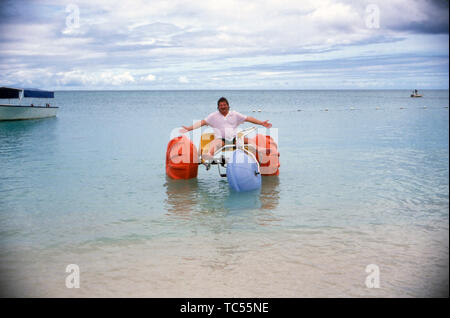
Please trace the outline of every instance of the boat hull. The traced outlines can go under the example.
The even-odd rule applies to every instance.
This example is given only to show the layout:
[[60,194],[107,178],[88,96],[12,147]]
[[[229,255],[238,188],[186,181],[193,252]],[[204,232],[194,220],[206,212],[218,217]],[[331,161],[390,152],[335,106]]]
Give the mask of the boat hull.
[[9,105],[0,105],[0,121],[13,120],[20,120],[37,119],[42,118],[55,117],[57,113],[58,107],[27,106]]
[[169,141],[167,148],[166,155],[166,173],[170,178],[175,179],[187,179],[196,178],[198,173],[198,156],[197,149],[189,138],[183,135],[176,137]]
[[246,192],[255,190],[261,188],[262,181],[261,180],[261,175],[258,170],[258,165],[255,159],[248,155],[245,151],[239,149],[234,151],[230,161],[227,165],[226,173],[229,185],[234,191],[239,192]]

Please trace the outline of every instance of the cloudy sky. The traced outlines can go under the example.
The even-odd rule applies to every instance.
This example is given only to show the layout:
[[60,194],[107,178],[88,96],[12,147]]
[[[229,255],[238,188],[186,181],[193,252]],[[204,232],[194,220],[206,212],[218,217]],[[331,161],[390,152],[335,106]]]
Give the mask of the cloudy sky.
[[342,89],[449,88],[449,9],[448,0],[393,0],[387,1],[365,0],[252,0],[164,1],[156,0],[144,1],[84,0],[58,1],[54,0],[28,1],[0,1],[0,86],[14,86],[59,89]]

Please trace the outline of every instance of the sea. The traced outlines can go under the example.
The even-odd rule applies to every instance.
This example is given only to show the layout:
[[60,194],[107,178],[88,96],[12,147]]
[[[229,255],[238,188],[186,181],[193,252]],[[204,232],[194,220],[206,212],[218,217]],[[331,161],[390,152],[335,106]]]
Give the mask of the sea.
[[[56,118],[0,122],[0,290],[3,297],[405,297],[448,297],[449,279],[449,90],[421,90],[423,98],[410,98],[411,90],[167,90],[163,91],[56,91],[51,105],[60,106]],[[272,123],[271,130],[260,126],[259,132],[274,136],[280,153],[280,176],[263,176],[261,190],[243,193],[231,192],[226,178],[220,176],[215,165],[208,171],[200,164],[197,179],[171,180],[165,174],[165,159],[168,141],[179,134],[179,129],[216,111],[217,99],[227,97],[232,110]],[[198,146],[200,131],[185,134]],[[256,125],[246,122],[241,129]],[[210,127],[202,127],[202,132],[210,131]]]

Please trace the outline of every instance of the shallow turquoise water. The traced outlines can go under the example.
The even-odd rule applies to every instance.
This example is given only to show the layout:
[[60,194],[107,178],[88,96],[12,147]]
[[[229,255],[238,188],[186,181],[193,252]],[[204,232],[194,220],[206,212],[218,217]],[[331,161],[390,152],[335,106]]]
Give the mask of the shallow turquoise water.
[[[448,225],[449,193],[449,94],[447,90],[426,90],[423,98],[413,99],[406,90],[345,91],[162,91],[56,92],[53,104],[61,106],[57,118],[31,121],[0,122],[0,240],[3,253],[14,249],[37,250],[73,248],[99,243],[113,246],[123,241],[146,241],[158,238],[181,237],[195,233],[203,235],[229,233],[235,235],[297,229],[328,229],[356,227],[371,225],[422,226],[432,231],[435,224]],[[222,96],[228,97],[232,109],[262,120],[269,120],[277,130],[281,164],[279,177],[264,177],[261,192],[238,194],[230,192],[225,178],[220,178],[215,167],[208,172],[200,165],[198,179],[186,181],[168,180],[165,175],[165,150],[173,129],[205,117],[216,109],[216,100]]]

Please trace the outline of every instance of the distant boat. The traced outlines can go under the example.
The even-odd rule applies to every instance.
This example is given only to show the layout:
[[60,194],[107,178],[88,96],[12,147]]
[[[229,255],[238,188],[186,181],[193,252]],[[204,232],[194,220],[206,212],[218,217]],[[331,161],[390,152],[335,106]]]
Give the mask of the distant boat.
[[414,90],[410,96],[411,97],[413,98],[418,97],[423,97],[423,95],[417,93],[419,92],[416,90]]
[[[18,120],[35,119],[51,117],[55,117],[59,107],[51,106],[47,102],[44,106],[34,105],[32,102],[28,105],[4,104],[0,102],[0,121],[11,120]],[[54,98],[54,92],[36,89],[16,88],[0,87],[0,99],[17,99],[22,102],[24,98],[32,98],[47,99]]]

